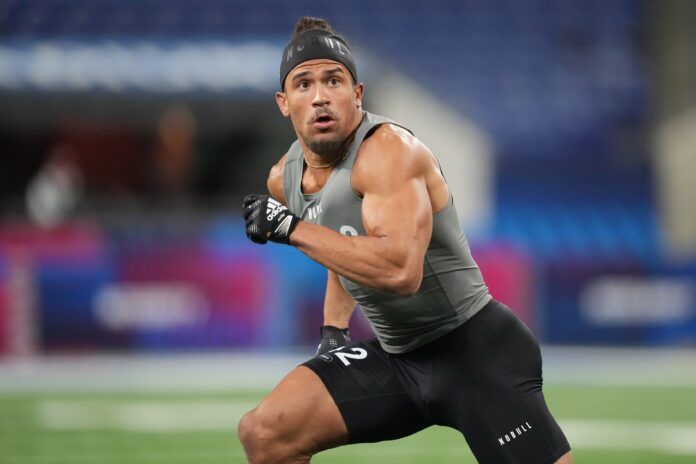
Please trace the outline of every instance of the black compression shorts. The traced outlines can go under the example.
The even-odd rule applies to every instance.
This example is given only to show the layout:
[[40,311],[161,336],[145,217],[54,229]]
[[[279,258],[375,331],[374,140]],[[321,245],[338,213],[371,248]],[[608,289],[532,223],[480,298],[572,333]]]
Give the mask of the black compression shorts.
[[547,408],[542,392],[541,356],[538,344],[529,329],[503,304],[493,300],[477,314],[457,329],[425,346],[404,354],[389,354],[382,349],[376,339],[351,344],[341,349],[317,356],[303,364],[312,370],[321,378],[339,408],[347,427],[350,443],[375,442],[403,437],[433,425],[448,426],[461,431],[477,460],[482,463],[550,464],[570,450],[568,442]]

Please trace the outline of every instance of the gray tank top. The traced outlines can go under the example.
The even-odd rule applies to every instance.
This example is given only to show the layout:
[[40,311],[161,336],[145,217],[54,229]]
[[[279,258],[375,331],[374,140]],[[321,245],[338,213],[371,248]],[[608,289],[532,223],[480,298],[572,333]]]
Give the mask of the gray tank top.
[[[339,275],[342,285],[364,312],[385,351],[396,354],[408,352],[440,337],[460,326],[480,310],[491,298],[478,267],[471,255],[468,243],[461,229],[451,195],[448,205],[433,216],[432,235],[424,260],[423,280],[417,293],[408,297],[358,284]],[[330,228],[345,235],[365,235],[361,213],[362,199],[351,188],[351,173],[360,145],[380,124],[399,124],[386,118],[365,112],[345,159],[335,166],[326,183],[319,192],[304,195],[301,190],[301,181],[304,168],[304,159],[299,142],[295,142],[288,151],[284,169],[284,192],[289,210],[303,220]]]

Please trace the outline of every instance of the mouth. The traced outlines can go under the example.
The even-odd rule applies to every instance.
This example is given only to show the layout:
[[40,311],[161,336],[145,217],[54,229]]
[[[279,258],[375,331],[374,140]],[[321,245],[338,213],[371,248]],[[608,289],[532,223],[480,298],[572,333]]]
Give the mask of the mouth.
[[313,119],[312,124],[315,128],[321,130],[325,130],[329,128],[335,124],[336,120],[331,115],[327,114],[323,114],[318,116]]

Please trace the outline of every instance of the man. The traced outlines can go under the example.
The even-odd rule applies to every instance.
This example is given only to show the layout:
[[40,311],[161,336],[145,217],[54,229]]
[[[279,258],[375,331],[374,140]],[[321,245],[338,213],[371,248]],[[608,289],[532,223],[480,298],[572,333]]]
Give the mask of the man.
[[[325,21],[301,17],[283,56],[280,71],[281,91],[275,95],[282,115],[291,119],[298,139],[272,169],[267,183],[271,195],[248,195],[243,202],[247,236],[256,243],[276,242],[292,245],[328,269],[321,353],[289,373],[265,399],[242,419],[237,430],[250,463],[307,463],[316,452],[345,444],[381,441],[407,436],[436,423],[461,430],[479,463],[571,463],[570,446],[547,409],[541,389],[541,358],[538,345],[530,331],[504,306],[491,298],[459,225],[450,193],[435,156],[416,138],[399,124],[361,110],[364,85],[358,81],[354,60],[346,43]],[[377,339],[346,345],[348,321],[357,301],[377,334]]]

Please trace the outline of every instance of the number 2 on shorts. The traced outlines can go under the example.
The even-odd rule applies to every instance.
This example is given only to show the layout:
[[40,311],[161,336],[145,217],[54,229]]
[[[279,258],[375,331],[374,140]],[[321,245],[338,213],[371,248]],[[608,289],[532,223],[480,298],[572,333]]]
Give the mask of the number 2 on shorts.
[[[352,363],[347,359],[363,359],[367,357],[367,351],[362,348],[355,347],[351,348],[352,353],[345,353],[338,351],[332,351],[332,353],[336,355],[343,363],[345,366],[349,366]],[[343,349],[342,347],[338,350]]]

